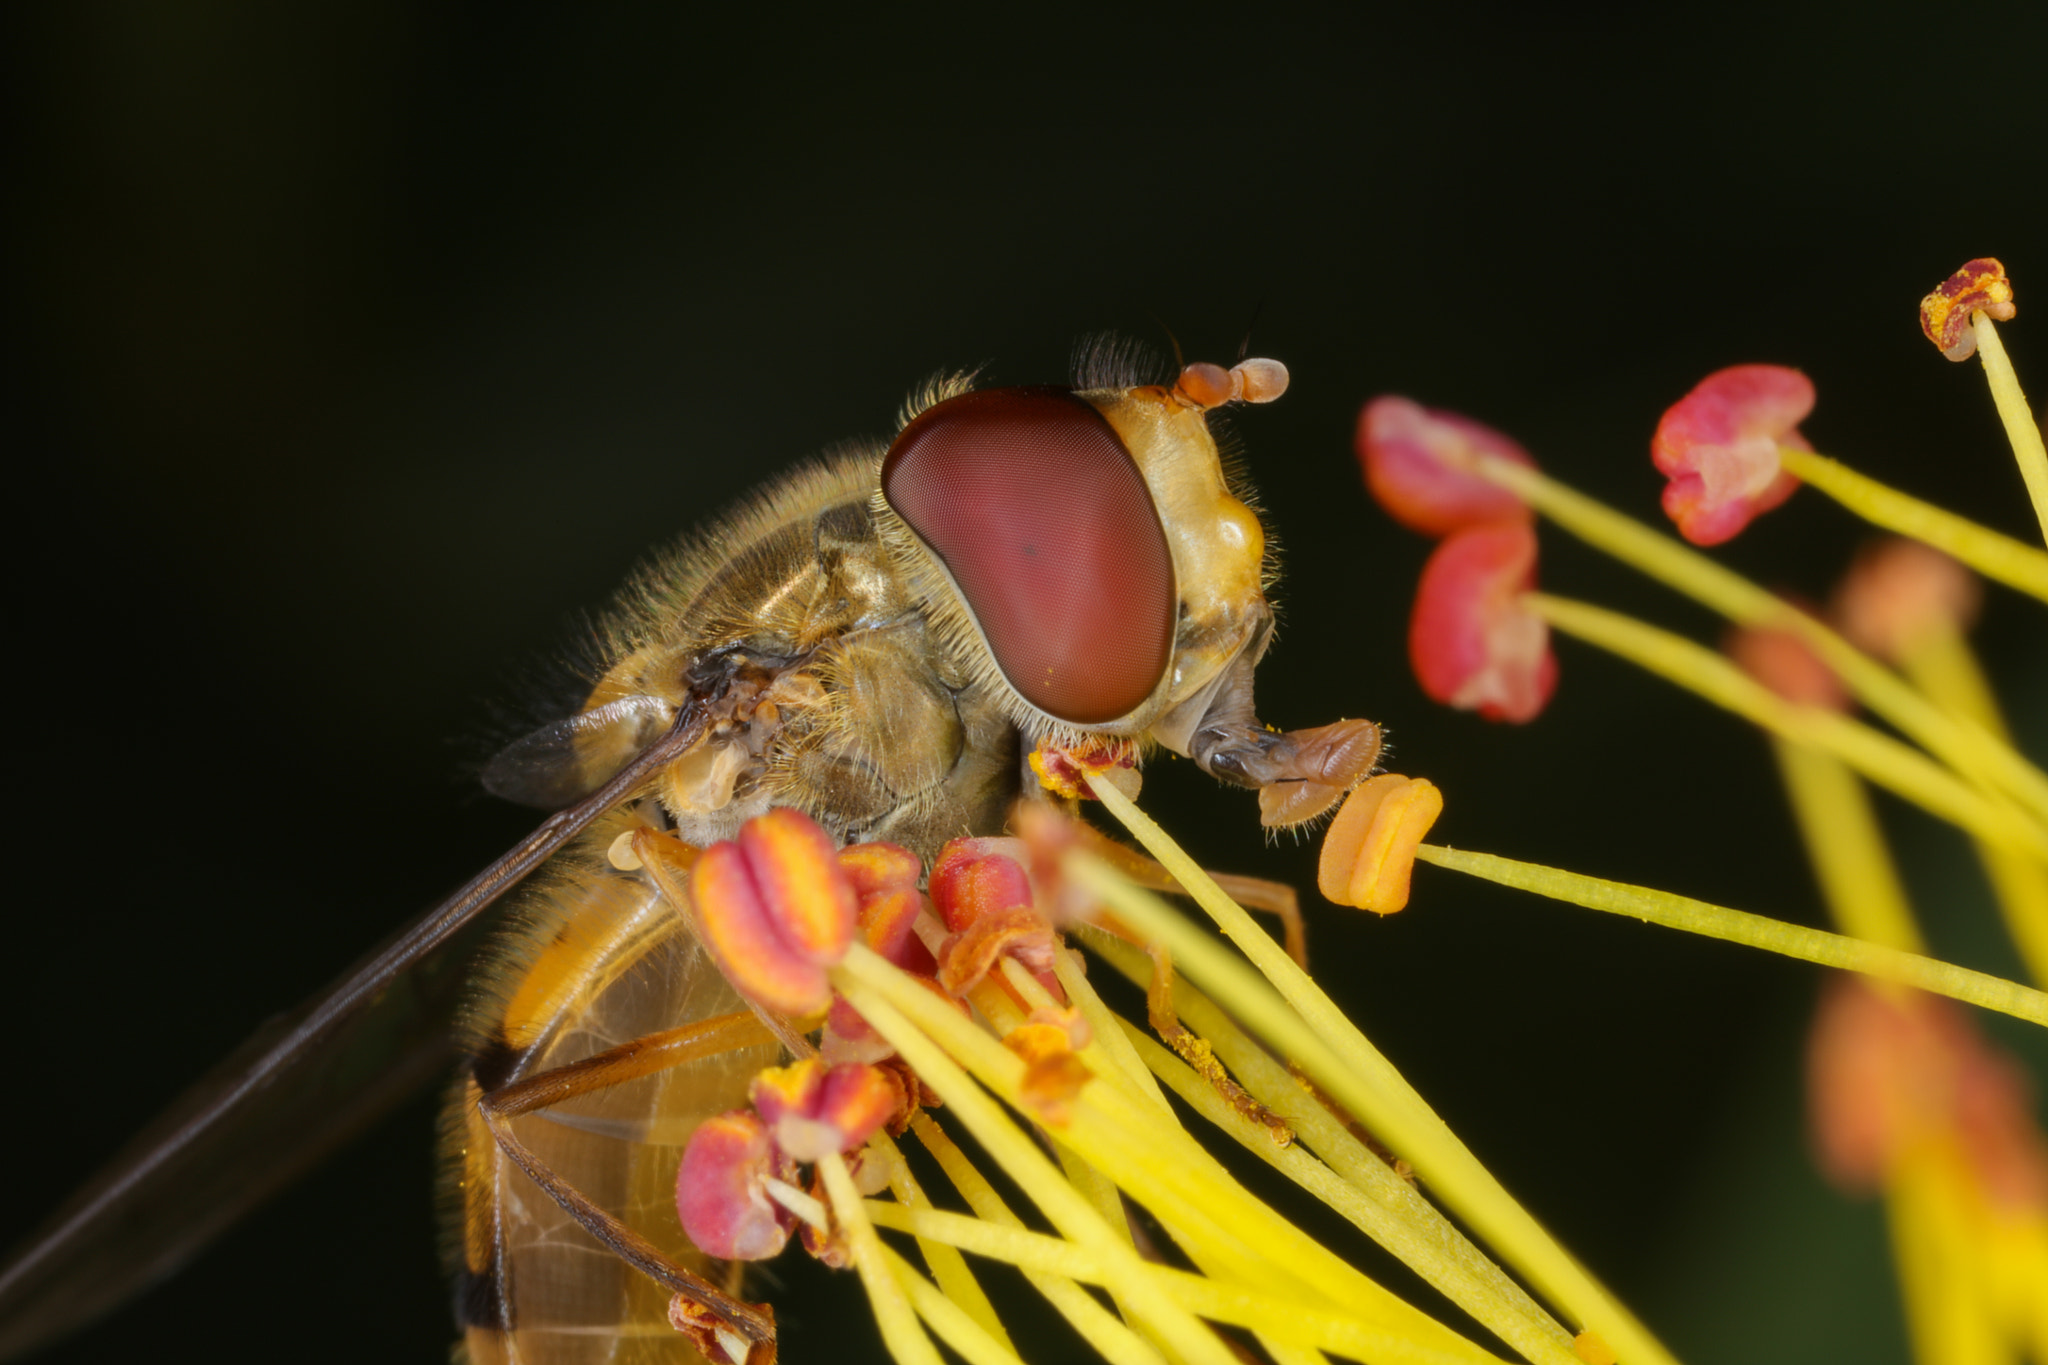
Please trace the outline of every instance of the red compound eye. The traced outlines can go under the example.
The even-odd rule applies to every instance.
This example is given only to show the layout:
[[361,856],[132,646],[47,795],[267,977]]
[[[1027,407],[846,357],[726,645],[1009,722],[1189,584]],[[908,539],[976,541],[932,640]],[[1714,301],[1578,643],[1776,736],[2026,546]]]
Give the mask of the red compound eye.
[[1133,712],[1156,688],[1170,657],[1177,598],[1171,559],[1157,509],[1133,459],[1101,413],[1065,389],[1045,387],[979,391],[948,399],[917,416],[896,439],[883,464],[882,489],[887,502],[946,565],[1007,680],[1028,703],[1072,724],[1102,724]]

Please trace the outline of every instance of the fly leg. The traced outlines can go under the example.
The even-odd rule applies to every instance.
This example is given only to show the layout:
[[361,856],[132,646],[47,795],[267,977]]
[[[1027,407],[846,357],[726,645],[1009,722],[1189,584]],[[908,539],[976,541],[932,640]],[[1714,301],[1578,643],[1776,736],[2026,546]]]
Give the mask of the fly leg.
[[1249,1121],[1265,1129],[1277,1147],[1292,1144],[1294,1132],[1284,1119],[1271,1111],[1238,1085],[1215,1055],[1211,1044],[1181,1023],[1172,999],[1174,974],[1170,952],[1162,945],[1145,945],[1145,950],[1153,965],[1146,992],[1148,1021],[1169,1047],[1210,1084],[1230,1107]]
[[777,1040],[751,1011],[738,1011],[636,1039],[579,1061],[502,1086],[478,1098],[477,1110],[501,1152],[603,1246],[692,1306],[690,1333],[707,1356],[714,1345],[738,1365],[772,1365],[776,1354],[774,1320],[769,1306],[747,1303],[669,1259],[662,1251],[555,1173],[512,1132],[511,1120],[565,1101],[674,1067]]
[[1259,790],[1261,822],[1269,828],[1290,827],[1320,816],[1370,773],[1382,754],[1382,733],[1378,724],[1363,720],[1343,720],[1324,726],[1282,733],[1271,730],[1258,720],[1253,699],[1254,651],[1247,650],[1232,663],[1219,680],[1204,712],[1187,737],[1185,751],[1204,771],[1221,780]]

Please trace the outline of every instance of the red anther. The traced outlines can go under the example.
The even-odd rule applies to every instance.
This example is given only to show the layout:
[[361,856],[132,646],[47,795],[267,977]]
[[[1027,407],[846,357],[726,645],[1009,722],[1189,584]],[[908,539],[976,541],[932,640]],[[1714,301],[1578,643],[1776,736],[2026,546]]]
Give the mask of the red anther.
[[901,1087],[894,1078],[865,1064],[826,1065],[817,1059],[804,1059],[784,1068],[771,1068],[757,1075],[749,1093],[776,1148],[797,1162],[810,1163],[827,1154],[848,1152],[863,1145],[902,1104]]
[[1032,883],[1041,898],[1036,907],[1052,922],[1059,925],[1086,915],[1096,904],[1093,897],[1064,878],[1059,862],[1067,851],[1085,847],[1092,831],[1050,803],[1034,800],[1019,801],[1011,811],[1011,824],[1025,844]]
[[1049,803],[1028,800],[1019,802],[1011,812],[1011,824],[1028,851],[1030,866],[1035,875],[1055,870],[1061,857],[1070,850],[1084,846],[1085,840],[1082,825]]
[[916,919],[929,902],[913,888],[879,895],[864,901],[859,912],[859,927],[863,940],[877,953],[908,971],[930,973],[933,962],[930,954],[914,931]]
[[819,1043],[819,1057],[828,1064],[855,1063],[878,1063],[895,1055],[895,1050],[843,997],[833,995]]
[[1813,383],[1797,371],[1775,365],[1741,365],[1717,371],[1664,413],[1652,441],[1652,461],[1669,479],[1661,502],[1685,539],[1702,547],[1722,543],[1739,533],[1752,518],[1781,504],[1797,488],[1798,480],[1783,469],[1778,448],[1812,449],[1796,427],[1815,406]]
[[1535,462],[1519,444],[1503,434],[1455,413],[1426,409],[1403,397],[1381,396],[1364,405],[1357,428],[1356,448],[1370,493],[1396,520],[1424,534],[1440,537],[1467,526],[1505,520],[1530,520],[1534,514],[1519,498],[1473,472],[1481,455],[1532,468]]
[[1106,779],[1128,798],[1135,800],[1143,782],[1137,767],[1138,747],[1131,741],[1113,737],[1099,737],[1079,747],[1064,746],[1043,738],[1028,756],[1029,765],[1045,789],[1065,799],[1096,799],[1086,779],[1089,775]]
[[1836,592],[1833,610],[1844,634],[1860,647],[1889,661],[1899,662],[1935,632],[1963,633],[1973,624],[1982,601],[1981,581],[1950,557],[1918,541],[1893,537],[1871,546],[1858,555]]
[[826,1072],[816,1108],[816,1117],[836,1131],[840,1140],[835,1150],[846,1153],[862,1147],[903,1105],[902,1085],[890,1074],[869,1065],[835,1065]]
[[1014,838],[960,838],[947,843],[933,863],[930,878],[930,895],[948,929],[959,932],[981,916],[1035,903],[1032,888],[1021,861],[1028,855],[1021,840]]
[[1447,538],[1426,563],[1419,585],[1409,638],[1411,662],[1423,690],[1433,699],[1496,720],[1526,722],[1540,713],[1556,686],[1557,670],[1546,623],[1519,600],[1533,586],[1537,541],[1531,526],[1511,521],[1468,529]]
[[1919,312],[1923,333],[1952,361],[1963,361],[1975,352],[1977,342],[1971,313],[1980,310],[1995,321],[2011,320],[2016,314],[2013,289],[2001,263],[1993,257],[1970,260],[1921,301]]
[[789,1179],[795,1172],[792,1164],[777,1155],[762,1122],[747,1111],[731,1111],[706,1120],[691,1134],[678,1170],[676,1196],[679,1219],[690,1240],[708,1256],[729,1260],[765,1259],[778,1253],[786,1242],[795,1218],[766,1195],[765,1184],[770,1178]]
[[937,981],[941,988],[954,995],[964,994],[985,978],[1004,954],[1014,956],[1061,1000],[1065,996],[1051,972],[1055,942],[1052,926],[1038,911],[1025,905],[981,914],[942,944],[938,957]]
[[823,1010],[829,998],[826,969],[844,955],[857,923],[855,894],[828,836],[808,817],[789,809],[776,809],[743,825],[739,839],[714,845],[700,856],[691,872],[690,903],[701,938],[735,988],[770,1009],[797,1017]]
[[[749,1100],[773,1136],[780,1121],[790,1116],[807,1117],[814,1111],[826,1072],[826,1066],[815,1059],[804,1058],[784,1067],[765,1068],[754,1076],[749,1087]],[[776,1136],[777,1145],[794,1155],[790,1147]]]
[[863,906],[873,897],[903,890],[915,891],[922,873],[922,864],[914,853],[900,845],[886,842],[852,844],[838,851],[838,860]]
[[1756,627],[1737,627],[1729,632],[1725,650],[1744,672],[1785,700],[1795,704],[1841,711],[1849,710],[1849,692],[1841,680],[1802,637],[1787,630]]

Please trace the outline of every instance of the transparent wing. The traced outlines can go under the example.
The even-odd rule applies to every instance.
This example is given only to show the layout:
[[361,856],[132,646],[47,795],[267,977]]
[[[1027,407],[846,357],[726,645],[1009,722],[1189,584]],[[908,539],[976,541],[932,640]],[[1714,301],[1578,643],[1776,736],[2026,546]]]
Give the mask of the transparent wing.
[[184,1095],[0,1267],[0,1360],[20,1355],[101,1313],[171,1271],[260,1199],[283,1185],[435,1073],[448,1058],[446,1025],[484,910],[603,813],[637,794],[654,771],[697,743],[707,726],[701,708],[687,705],[669,730],[589,796],[543,821],[533,833],[422,919],[386,942],[298,1010],[275,1020]]
[[635,694],[549,724],[514,742],[493,758],[482,773],[482,785],[494,795],[516,803],[549,810],[560,809],[597,788],[662,734],[675,720],[676,706],[664,698]]

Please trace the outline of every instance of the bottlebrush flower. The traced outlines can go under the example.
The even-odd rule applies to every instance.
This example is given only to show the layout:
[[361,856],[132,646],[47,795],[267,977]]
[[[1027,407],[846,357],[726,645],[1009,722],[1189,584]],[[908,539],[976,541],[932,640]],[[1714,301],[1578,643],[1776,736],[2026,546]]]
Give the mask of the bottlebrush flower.
[[1812,383],[1796,370],[1770,365],[1740,365],[1711,374],[1662,416],[1652,442],[1653,463],[1670,479],[1663,495],[1663,508],[1687,540],[1702,546],[1719,544],[1738,534],[1754,517],[1783,503],[1798,482],[1781,467],[1779,445],[1812,450],[1796,426],[1811,412],[1816,398]]

